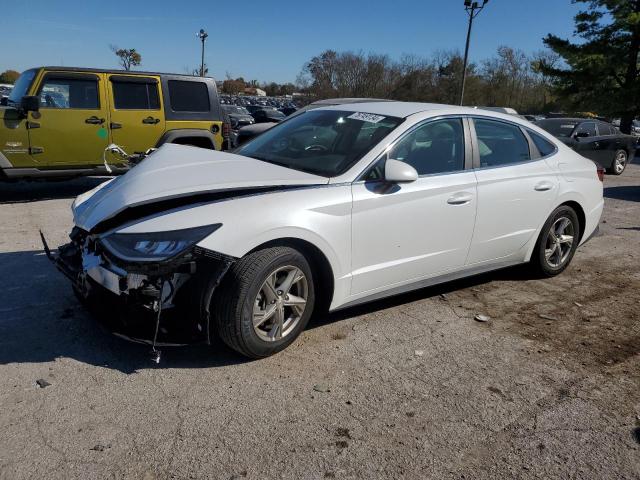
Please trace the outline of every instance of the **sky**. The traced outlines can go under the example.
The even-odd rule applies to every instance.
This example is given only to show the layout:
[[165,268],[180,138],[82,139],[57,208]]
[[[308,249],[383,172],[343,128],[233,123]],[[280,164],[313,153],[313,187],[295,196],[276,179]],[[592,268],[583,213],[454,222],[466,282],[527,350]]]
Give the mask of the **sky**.
[[[467,21],[462,0],[397,0],[393,2],[354,0],[292,1],[288,0],[268,1],[156,0],[152,1],[118,0],[96,1],[16,0],[5,3],[0,12],[0,72],[9,69],[22,70],[39,65],[59,65],[117,69],[117,59],[108,46],[112,44],[125,48],[134,48],[142,54],[141,70],[184,73],[200,67],[200,43],[196,33],[203,27],[209,34],[204,55],[211,76],[222,80],[228,75],[261,81],[293,82],[309,59],[327,49],[386,54],[397,60],[403,53],[427,56],[438,50],[464,49]],[[550,32],[568,38],[573,34],[573,17],[579,8],[568,0],[491,0],[474,22],[470,59],[476,61],[492,56],[500,45],[507,45],[530,53],[543,48],[542,38]]]

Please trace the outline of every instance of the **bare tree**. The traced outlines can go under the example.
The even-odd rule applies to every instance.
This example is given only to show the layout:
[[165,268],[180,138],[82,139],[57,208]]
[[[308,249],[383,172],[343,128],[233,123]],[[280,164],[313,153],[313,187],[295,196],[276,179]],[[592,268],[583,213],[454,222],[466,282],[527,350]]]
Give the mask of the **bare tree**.
[[137,52],[135,48],[131,49],[122,49],[112,44],[110,46],[111,51],[118,57],[118,62],[123,69],[127,71],[131,70],[132,67],[141,65],[142,59],[141,54]]

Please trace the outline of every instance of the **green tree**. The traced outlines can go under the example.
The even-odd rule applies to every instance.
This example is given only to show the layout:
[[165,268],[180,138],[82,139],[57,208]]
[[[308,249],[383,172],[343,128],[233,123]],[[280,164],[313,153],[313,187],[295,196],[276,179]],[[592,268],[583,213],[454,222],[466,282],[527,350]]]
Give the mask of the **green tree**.
[[20,73],[14,70],[7,70],[1,73],[0,74],[0,83],[14,84],[17,79],[20,75]]
[[564,60],[565,66],[557,67],[541,62],[540,71],[552,77],[556,93],[577,110],[590,110],[595,109],[602,114],[621,118],[621,130],[626,133],[630,133],[632,121],[640,112],[640,81],[638,59],[640,51],[640,0],[572,0],[572,2],[585,4],[588,9],[580,11],[575,18],[575,33],[579,40],[575,42],[550,34],[544,40],[545,44]]
[[132,67],[141,65],[142,59],[141,54],[137,52],[135,48],[131,49],[121,49],[114,45],[110,45],[110,48],[114,54],[118,57],[118,63],[122,66],[124,70],[129,71]]

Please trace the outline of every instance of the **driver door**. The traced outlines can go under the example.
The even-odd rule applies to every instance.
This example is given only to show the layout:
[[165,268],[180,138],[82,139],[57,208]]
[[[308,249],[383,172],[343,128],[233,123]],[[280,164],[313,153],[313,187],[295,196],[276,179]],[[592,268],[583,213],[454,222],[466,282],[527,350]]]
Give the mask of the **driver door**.
[[39,112],[29,112],[29,121],[30,153],[38,166],[51,167],[80,168],[103,164],[103,152],[108,144],[108,132],[106,128],[108,113],[106,98],[103,87],[104,81],[103,74],[62,72],[47,72],[41,82],[38,92],[41,106]]
[[602,164],[606,166],[607,146],[606,138],[598,134],[595,121],[590,121],[588,122],[584,122],[578,125],[573,133],[575,140],[576,151],[585,157]]
[[[471,170],[470,138],[467,121],[461,118],[446,118],[420,124],[398,141],[385,158],[380,161],[364,180],[353,184],[352,235],[352,295],[363,296],[418,281],[444,273],[460,269],[464,266],[471,242],[475,222],[477,198],[475,173]],[[410,163],[417,171],[420,177],[414,183],[390,184],[381,179],[386,157]]]

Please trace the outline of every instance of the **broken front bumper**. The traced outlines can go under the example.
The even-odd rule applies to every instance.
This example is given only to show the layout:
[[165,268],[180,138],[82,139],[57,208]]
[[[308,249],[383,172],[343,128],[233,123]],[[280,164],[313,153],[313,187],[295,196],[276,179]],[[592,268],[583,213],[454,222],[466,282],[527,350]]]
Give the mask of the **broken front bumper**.
[[174,259],[164,262],[140,264],[127,263],[111,256],[86,232],[75,229],[71,235],[71,242],[51,251],[43,234],[41,236],[45,253],[60,272],[70,279],[76,295],[112,333],[136,342],[158,345],[165,344],[180,345],[210,341],[212,330],[209,309],[214,291],[235,259],[227,256],[196,247]]

